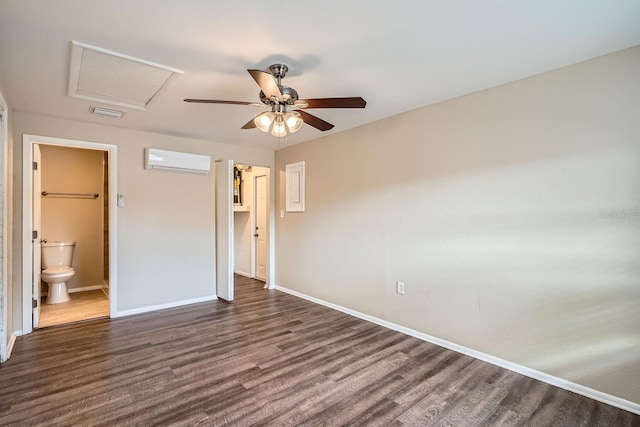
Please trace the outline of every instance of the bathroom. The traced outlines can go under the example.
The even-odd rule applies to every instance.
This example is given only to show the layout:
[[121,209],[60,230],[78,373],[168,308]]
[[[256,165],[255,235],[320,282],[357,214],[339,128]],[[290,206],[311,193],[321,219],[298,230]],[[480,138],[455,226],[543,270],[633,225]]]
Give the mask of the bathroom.
[[[71,267],[75,273],[66,283],[67,298],[64,289],[62,298],[57,293],[60,288],[41,279],[40,294],[41,298],[38,328],[109,316],[109,297],[108,220],[108,157],[105,151],[42,144],[38,144],[40,155],[39,166],[41,192],[33,197],[40,197],[40,241],[43,261],[47,251],[51,253],[56,250],[57,242],[74,243]],[[56,290],[56,295],[50,295],[52,289]],[[41,274],[47,279],[46,269]]]

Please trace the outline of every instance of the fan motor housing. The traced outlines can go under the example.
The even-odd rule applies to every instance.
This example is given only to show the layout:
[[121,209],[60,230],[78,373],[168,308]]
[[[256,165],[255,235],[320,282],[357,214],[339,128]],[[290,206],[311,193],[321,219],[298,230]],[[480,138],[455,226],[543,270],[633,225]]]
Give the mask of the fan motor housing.
[[282,64],[274,64],[269,67],[269,70],[276,79],[281,79],[285,77],[287,72],[288,72],[288,68],[286,65]]
[[[284,102],[288,105],[293,105],[299,98],[298,94],[296,90],[290,87],[286,86],[278,86],[281,92]],[[259,95],[260,101],[266,105],[271,105],[272,103],[271,99],[267,98],[263,91],[260,91]]]

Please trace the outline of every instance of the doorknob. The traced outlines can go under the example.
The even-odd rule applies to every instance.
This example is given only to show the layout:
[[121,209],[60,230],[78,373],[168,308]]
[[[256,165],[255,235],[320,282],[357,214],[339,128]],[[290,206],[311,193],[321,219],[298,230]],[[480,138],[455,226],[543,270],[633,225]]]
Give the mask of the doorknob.
[[258,237],[260,236],[256,233],[255,235],[254,233],[254,237]]
[[45,238],[46,239],[41,239],[40,241],[41,245],[43,243],[47,243],[47,239]]

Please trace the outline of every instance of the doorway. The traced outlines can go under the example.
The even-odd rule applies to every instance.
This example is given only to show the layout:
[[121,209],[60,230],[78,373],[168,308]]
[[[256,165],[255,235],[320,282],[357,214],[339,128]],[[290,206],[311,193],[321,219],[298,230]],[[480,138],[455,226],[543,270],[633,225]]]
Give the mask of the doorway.
[[12,205],[8,199],[7,178],[8,180],[8,144],[7,105],[1,92],[0,93],[0,255],[0,297],[0,362],[4,362],[8,356],[10,344],[8,344],[8,300],[9,296],[8,283],[8,230],[8,212]]
[[[114,316],[116,308],[116,276],[115,271],[116,223],[115,218],[116,146],[112,145],[37,136],[25,135],[23,139],[23,233],[23,333],[29,333],[35,328],[98,317]],[[45,305],[42,292],[48,290],[49,286],[41,284],[40,275],[41,262],[40,255],[41,245],[50,245],[52,241],[75,242],[72,266],[76,273],[67,283],[71,301]]]
[[[34,313],[34,327],[44,327],[109,316],[108,283],[108,235],[105,239],[105,232],[108,228],[108,221],[103,221],[108,215],[108,169],[107,155],[105,151],[43,144],[34,144],[34,153],[39,168],[33,172],[39,174],[40,184],[34,179],[34,189],[39,186],[41,191],[34,190],[34,224],[39,217],[39,223],[34,229],[40,230],[38,238],[42,251],[56,251],[60,249],[53,242],[73,242],[73,255],[70,265],[75,273],[67,282],[69,302],[52,303],[49,299],[53,296],[51,286],[40,280],[40,313]],[[42,258],[41,269],[49,267]],[[38,271],[38,264],[34,261],[34,273]],[[36,207],[39,201],[39,213]]]
[[268,268],[270,256],[269,250],[270,232],[269,222],[270,202],[270,168],[244,164],[234,164],[234,182],[233,186],[234,192],[234,249],[234,274],[262,281],[268,288]]
[[274,259],[275,243],[273,237],[274,222],[273,204],[270,199],[274,191],[270,168],[238,163],[231,159],[216,160],[215,167],[216,179],[215,192],[216,206],[215,213],[216,235],[216,289],[218,298],[228,301],[234,300],[234,271],[245,277],[255,277],[256,241],[254,237],[255,231],[255,214],[253,182],[252,175],[266,175],[266,206],[262,211],[267,213],[265,237],[266,242],[265,259],[265,279],[263,288],[270,289],[274,288]]

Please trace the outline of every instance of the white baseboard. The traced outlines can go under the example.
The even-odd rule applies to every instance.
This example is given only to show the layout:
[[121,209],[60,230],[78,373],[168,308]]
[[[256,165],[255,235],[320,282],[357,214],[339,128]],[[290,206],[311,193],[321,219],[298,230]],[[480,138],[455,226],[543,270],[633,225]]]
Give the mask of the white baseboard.
[[[68,289],[68,293],[74,293],[88,291],[104,289],[102,285],[96,285],[94,286],[78,287],[74,288],[70,288]],[[40,297],[48,296],[48,290],[46,291],[42,291]]]
[[241,271],[234,271],[234,275],[235,274],[245,277],[250,278],[254,278],[251,275],[251,274]]
[[22,331],[15,331],[11,336],[8,342],[7,348],[7,352],[5,361],[9,359],[11,355],[17,336],[22,335]]
[[115,316],[111,316],[112,318],[116,317],[121,317],[144,313],[176,307],[198,303],[216,300],[218,299],[216,295],[211,295],[213,296],[208,296],[191,299],[163,304],[156,305],[132,309],[121,311],[116,312]]
[[332,303],[280,286],[276,285],[275,289],[342,312],[384,327],[399,332],[472,357],[549,384],[584,396],[633,413],[640,414],[640,404],[629,401],[555,376],[502,359],[436,337],[390,322]]
[[103,285],[94,285],[96,286],[91,286],[72,288],[68,289],[68,292],[71,293],[82,292],[86,291],[99,290],[103,289]]

